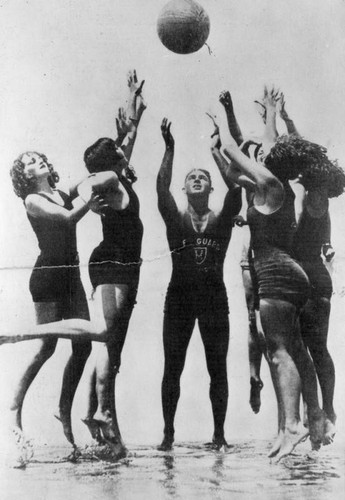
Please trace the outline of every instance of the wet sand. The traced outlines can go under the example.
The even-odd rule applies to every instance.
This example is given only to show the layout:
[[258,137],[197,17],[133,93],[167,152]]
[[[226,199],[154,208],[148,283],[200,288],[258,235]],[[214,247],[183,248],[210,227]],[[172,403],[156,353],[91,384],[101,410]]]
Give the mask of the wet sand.
[[70,463],[63,458],[70,451],[63,447],[42,447],[36,450],[35,456],[24,470],[1,468],[2,500],[14,500],[18,499],[35,500],[101,499],[106,500],[121,498],[126,500],[157,499],[223,499],[227,498],[275,500],[279,498],[286,500],[297,499],[329,500],[342,498],[344,491],[344,479],[345,459],[342,447],[336,444],[322,448],[320,452],[311,454],[309,442],[304,443],[289,457],[278,464],[272,464],[267,457],[270,441],[258,441],[235,442],[228,452],[218,452],[207,449],[201,443],[177,443],[172,452],[158,452],[154,447],[136,446],[129,446],[130,456],[114,464],[100,459],[101,448],[89,446],[83,450],[83,455],[77,463]]

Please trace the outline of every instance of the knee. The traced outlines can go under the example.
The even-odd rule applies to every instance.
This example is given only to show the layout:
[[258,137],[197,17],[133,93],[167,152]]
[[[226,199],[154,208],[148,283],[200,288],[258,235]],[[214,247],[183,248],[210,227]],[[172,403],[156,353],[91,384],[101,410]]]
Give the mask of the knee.
[[274,340],[271,340],[267,342],[267,354],[269,362],[273,365],[276,366],[280,364],[285,355],[287,355],[287,351],[278,341]]
[[165,363],[164,373],[163,378],[163,384],[167,384],[172,383],[174,384],[179,382],[181,376],[183,371],[183,366],[180,365],[176,363],[177,364],[171,363]]
[[216,383],[227,381],[227,365],[226,358],[223,357],[225,356],[220,356],[208,361],[207,365],[209,374],[210,375],[211,383]]

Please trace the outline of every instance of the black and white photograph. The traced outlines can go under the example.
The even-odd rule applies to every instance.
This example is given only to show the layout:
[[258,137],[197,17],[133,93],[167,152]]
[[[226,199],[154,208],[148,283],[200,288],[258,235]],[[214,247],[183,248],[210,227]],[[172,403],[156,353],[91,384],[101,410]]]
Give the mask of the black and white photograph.
[[341,500],[345,487],[345,403],[342,384],[345,379],[345,81],[345,0],[131,0],[0,0],[0,199],[1,203],[0,292],[0,497],[4,500],[68,500],[77,498],[111,500],[181,499],[290,500]]

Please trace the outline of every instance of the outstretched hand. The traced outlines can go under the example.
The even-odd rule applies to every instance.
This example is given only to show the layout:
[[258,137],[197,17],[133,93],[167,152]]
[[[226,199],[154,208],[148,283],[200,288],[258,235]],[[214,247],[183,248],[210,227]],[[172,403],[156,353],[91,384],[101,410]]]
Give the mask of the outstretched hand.
[[143,79],[139,85],[136,70],[134,69],[133,71],[129,71],[127,79],[128,86],[129,88],[131,93],[134,93],[137,97],[141,94],[143,86],[145,82]]
[[233,106],[231,95],[229,91],[227,90],[225,90],[221,92],[219,98],[220,103],[224,106],[224,108],[228,110],[229,108],[230,110],[234,107]]
[[163,138],[165,142],[167,150],[168,149],[172,149],[174,146],[174,139],[172,135],[170,129],[171,125],[171,121],[170,123],[167,118],[163,118],[161,125],[161,130]]
[[277,108],[280,116],[284,121],[289,119],[288,113],[287,112],[285,108],[285,98],[283,92],[281,92],[277,104]]
[[270,90],[266,85],[264,88],[263,106],[264,105],[266,109],[271,108],[276,109],[277,103],[279,101],[280,97],[280,93],[279,89],[275,89],[274,85]]

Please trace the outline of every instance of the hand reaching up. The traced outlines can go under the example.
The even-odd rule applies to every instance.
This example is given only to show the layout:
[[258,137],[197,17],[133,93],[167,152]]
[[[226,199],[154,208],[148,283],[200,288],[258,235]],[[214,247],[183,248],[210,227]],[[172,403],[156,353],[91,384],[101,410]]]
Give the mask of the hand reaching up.
[[166,145],[166,149],[170,149],[174,148],[174,139],[172,135],[170,129],[171,125],[171,121],[170,123],[167,118],[163,118],[161,125],[161,132]]

